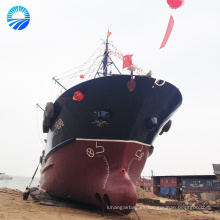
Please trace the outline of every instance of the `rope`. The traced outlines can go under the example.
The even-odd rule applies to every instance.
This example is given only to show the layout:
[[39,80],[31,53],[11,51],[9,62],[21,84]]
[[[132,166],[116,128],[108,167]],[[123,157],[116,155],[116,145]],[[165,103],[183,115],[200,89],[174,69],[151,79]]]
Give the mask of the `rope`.
[[[80,67],[84,64],[80,65],[71,69],[59,74],[54,77],[56,78],[58,76],[60,76],[75,69]],[[104,44],[102,42],[101,44],[98,48],[90,57],[94,56],[92,55],[95,54],[98,49]],[[90,62],[89,60],[88,62]],[[86,63],[85,61],[84,63]]]
[[40,140],[40,141],[44,148],[44,144],[40,135],[38,123],[38,119],[37,112],[38,107],[36,107],[36,116],[37,126],[38,136]]
[[69,85],[73,82],[74,78],[75,77],[79,76],[78,75],[78,73],[82,72],[81,68],[88,63],[89,63],[89,62],[96,52],[102,47],[103,47],[104,43],[102,42],[100,46],[98,48],[88,59],[88,60],[81,65],[76,73],[74,75],[76,76],[73,76],[72,75],[72,80],[68,81],[70,82],[66,84],[66,87],[68,87],[68,85]]
[[[95,61],[98,59],[98,56],[97,59],[93,62],[92,66],[91,65],[88,71],[87,74],[84,74],[87,75],[91,68],[92,68],[92,66],[93,66],[97,64],[94,64]],[[96,63],[100,65],[100,62],[98,63]],[[101,60],[101,62],[103,61]],[[104,55],[101,55],[104,56]],[[93,65],[94,64],[94,65]]]
[[40,161],[36,169],[31,181],[29,187],[29,189],[31,185],[35,176],[37,171],[40,164]]
[[160,50],[161,49],[157,49],[154,53],[153,57],[149,65],[149,69],[151,70],[152,69],[157,57]]
[[165,81],[162,81],[164,82],[160,84],[156,83],[160,80],[158,79],[159,80],[155,80],[154,84],[158,86],[163,86],[165,83]]
[[136,215],[138,219],[139,220],[141,220],[135,209],[133,210]]
[[[56,78],[58,80],[66,79],[67,77],[72,76],[72,75],[77,73],[78,71],[75,72],[70,74],[62,77]],[[83,64],[81,65],[76,67],[72,69],[65,72],[66,73],[71,71],[82,66],[83,66]],[[99,56],[87,62],[88,63],[93,61],[102,56],[104,55],[99,55]]]
[[[76,78],[77,77],[79,77],[79,74],[82,74],[84,75],[84,76],[83,79],[78,79],[85,82],[85,75],[88,79],[90,76],[94,71],[90,72],[91,68],[94,67],[100,63],[97,62],[96,64],[96,62],[98,59],[99,58],[103,56],[103,55],[98,54],[93,60],[92,58],[97,52],[98,51],[103,49],[104,43],[103,41],[99,46],[94,52],[88,59],[87,61],[82,64],[78,66],[68,70],[55,76],[56,80],[67,80],[61,84],[68,88],[73,82]],[[55,95],[55,88],[51,88],[51,96],[54,98],[53,96]],[[66,74],[76,69],[78,68],[78,70],[72,73],[68,74]],[[83,73],[83,71],[88,71],[86,72],[88,73],[84,74]],[[88,67],[84,68],[83,67],[85,66],[88,65]],[[90,65],[91,61],[93,63]],[[61,93],[62,95],[62,91],[61,89]],[[57,95],[60,96],[60,95],[61,94]]]
[[124,214],[119,211],[115,210],[113,211],[115,212],[130,219],[132,220],[132,218],[131,217]]
[[[96,58],[89,61],[88,60],[87,65],[88,63],[93,61],[93,63],[89,66],[85,68],[80,70],[80,71],[78,70],[77,72],[69,74],[58,79],[56,80],[69,80],[64,86],[68,88],[68,84],[69,85],[77,78],[75,77],[79,77],[79,74],[82,74],[84,75],[83,79],[79,79],[81,82],[89,79],[91,74],[94,73],[95,67],[97,67],[97,65],[99,65],[101,61],[100,62],[96,62],[99,58],[103,56],[104,55],[100,55],[96,57]],[[94,68],[91,72],[91,67],[92,69],[94,66]],[[86,73],[82,73],[86,71]],[[81,67],[84,65],[79,66]],[[61,94],[57,95],[60,96],[60,95]],[[68,72],[67,70],[66,72]]]
[[74,98],[69,98],[59,97],[57,98],[64,99],[72,99]]
[[[79,73],[77,72],[71,74],[58,79],[56,80],[60,80],[69,79],[73,77],[72,75],[75,74]],[[89,69],[93,66],[99,64],[97,63],[95,64],[80,71],[81,72],[85,70]],[[94,58],[95,62],[100,56],[98,57],[95,59]]]

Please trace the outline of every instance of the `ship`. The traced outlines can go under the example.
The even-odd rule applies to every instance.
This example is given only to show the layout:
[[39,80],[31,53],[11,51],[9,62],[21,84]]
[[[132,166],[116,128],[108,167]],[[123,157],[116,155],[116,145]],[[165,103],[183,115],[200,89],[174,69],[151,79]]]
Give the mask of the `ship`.
[[[158,80],[148,75],[135,75],[134,70],[130,65],[130,74],[122,74],[112,60],[109,54],[109,40],[108,37],[104,42],[104,48],[100,65],[96,72],[95,77],[68,88],[62,85],[58,79],[54,78],[55,82],[65,90],[54,102],[48,102],[44,110],[43,128],[43,132],[47,134],[45,150],[41,158],[41,164],[40,189],[45,191],[55,197],[71,201],[87,204],[98,207],[106,212],[128,214],[135,209],[137,198],[135,184],[141,173],[145,165],[147,159],[153,152],[154,148],[153,143],[156,137],[168,131],[172,125],[171,117],[175,111],[179,108],[182,102],[182,96],[178,88],[168,82],[162,80]],[[109,66],[113,66],[117,71],[117,73],[113,73]]]
[[12,179],[12,177],[8,175],[7,175],[4,173],[0,173],[0,180],[7,180],[5,179],[9,180],[7,179]]

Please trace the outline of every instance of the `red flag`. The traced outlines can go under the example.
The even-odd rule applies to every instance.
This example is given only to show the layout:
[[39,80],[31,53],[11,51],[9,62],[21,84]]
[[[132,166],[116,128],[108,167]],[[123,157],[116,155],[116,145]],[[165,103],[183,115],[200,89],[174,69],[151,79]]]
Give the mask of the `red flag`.
[[108,39],[111,34],[112,34],[109,30],[108,28],[107,39]]
[[160,47],[161,48],[163,48],[166,44],[168,40],[171,33],[172,29],[174,25],[174,20],[172,16],[170,16],[170,18],[166,32],[166,33],[164,37],[163,41]]
[[123,58],[123,69],[127,67],[132,65],[132,56],[134,55],[125,55]]

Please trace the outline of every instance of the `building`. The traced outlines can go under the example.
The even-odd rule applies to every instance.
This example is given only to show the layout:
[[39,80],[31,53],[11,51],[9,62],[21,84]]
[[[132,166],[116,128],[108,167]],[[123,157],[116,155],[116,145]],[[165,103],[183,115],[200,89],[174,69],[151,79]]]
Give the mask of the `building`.
[[199,196],[200,196],[200,194],[205,192],[214,193],[220,193],[220,183],[217,179],[215,175],[209,175],[207,176],[192,176],[182,177],[181,180],[182,187],[185,193],[188,194],[195,194]]
[[172,197],[174,198],[178,196],[179,192],[182,191],[184,195],[185,194],[195,194],[199,196],[200,196],[201,193],[208,193],[206,192],[215,193],[220,193],[220,183],[217,179],[215,175],[185,175],[181,176],[158,176],[146,177],[142,177],[138,179],[137,184],[138,185],[143,189],[148,192],[153,192],[156,196]]
[[148,176],[144,177],[145,176],[138,178],[137,182],[136,183],[137,186],[139,186],[147,192],[153,192],[153,178],[152,178]]

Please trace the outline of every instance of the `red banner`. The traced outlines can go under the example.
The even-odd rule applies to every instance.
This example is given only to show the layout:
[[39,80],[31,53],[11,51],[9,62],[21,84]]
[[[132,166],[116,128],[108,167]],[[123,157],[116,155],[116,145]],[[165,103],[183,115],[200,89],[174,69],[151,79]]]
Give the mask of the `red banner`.
[[160,47],[161,48],[163,48],[166,44],[170,36],[172,29],[174,25],[174,20],[172,16],[170,16],[170,18],[166,32],[165,36],[164,37],[163,41]]

